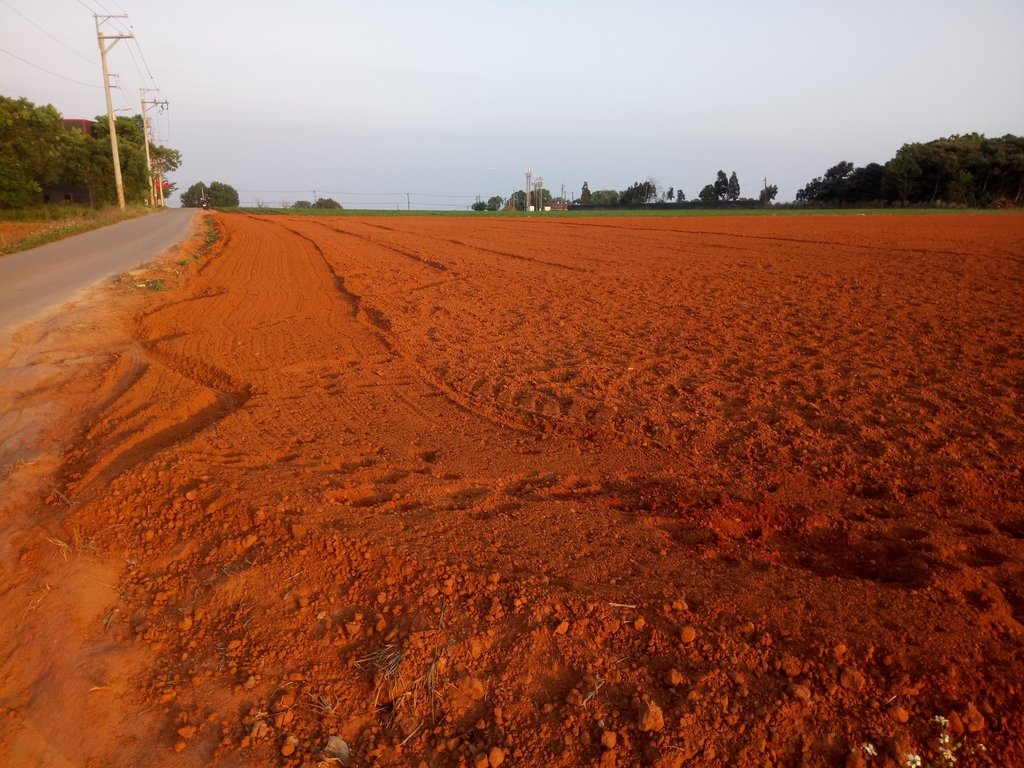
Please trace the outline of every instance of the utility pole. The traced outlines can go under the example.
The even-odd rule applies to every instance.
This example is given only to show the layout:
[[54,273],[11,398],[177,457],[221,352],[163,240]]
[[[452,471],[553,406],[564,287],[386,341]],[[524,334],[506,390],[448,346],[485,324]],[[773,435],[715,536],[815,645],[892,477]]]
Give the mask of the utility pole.
[[150,151],[150,132],[147,114],[148,110],[159,106],[161,111],[168,106],[166,101],[147,101],[145,97],[147,89],[140,89],[140,97],[142,109],[142,115],[144,134],[145,153],[149,178],[149,202],[151,206],[157,206],[157,194],[154,190],[159,189],[159,207],[164,207],[162,168],[154,175]]
[[544,205],[543,195],[542,191],[543,187],[543,177],[539,177],[536,186],[535,206],[537,211],[543,211]]
[[407,211],[411,211],[410,193],[406,192],[407,202]]
[[[112,156],[119,208],[123,213],[126,208],[117,141],[115,119],[110,88],[109,74],[106,54],[119,40],[133,38],[132,34],[104,35],[101,29],[101,23],[113,18],[127,18],[127,15],[121,15],[94,15],[98,43],[101,53],[101,59],[107,110]],[[109,47],[106,43],[107,39],[111,41]]]
[[525,195],[526,193],[525,206],[525,210],[530,211],[530,206],[532,186],[532,168],[527,168],[525,172],[526,182]]

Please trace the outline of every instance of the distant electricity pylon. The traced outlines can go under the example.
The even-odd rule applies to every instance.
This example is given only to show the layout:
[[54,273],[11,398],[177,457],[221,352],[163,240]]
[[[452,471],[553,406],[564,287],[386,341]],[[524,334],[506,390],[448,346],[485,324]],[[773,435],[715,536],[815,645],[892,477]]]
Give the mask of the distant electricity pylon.
[[527,168],[525,172],[526,182],[525,192],[526,196],[525,205],[525,210],[530,211],[531,195],[532,188],[531,184],[532,178],[532,168]]
[[[164,207],[163,178],[163,167],[161,166],[155,175],[154,172],[149,148],[150,142],[150,129],[147,114],[148,110],[158,106],[162,112],[168,105],[166,100],[155,101],[147,101],[145,97],[147,89],[140,89],[145,150],[149,182],[149,205],[154,208],[159,202],[159,207]],[[159,190],[158,195],[154,191]]]

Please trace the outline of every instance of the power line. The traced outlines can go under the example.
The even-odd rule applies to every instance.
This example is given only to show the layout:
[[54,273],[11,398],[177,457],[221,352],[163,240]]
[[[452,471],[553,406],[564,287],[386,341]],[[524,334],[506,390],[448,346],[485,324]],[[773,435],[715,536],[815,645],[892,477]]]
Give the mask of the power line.
[[95,64],[94,60],[71,47],[61,40],[56,37],[44,28],[28,17],[5,0],[0,0],[5,5],[37,29],[68,50],[84,60],[91,64]]
[[72,79],[26,60],[4,49],[0,48],[0,53],[3,53],[23,63],[46,73],[75,84],[91,87],[100,88],[101,86]]
[[[156,86],[155,79],[149,67],[137,37],[133,37],[133,41],[135,42],[135,46],[139,53],[139,55],[142,60],[143,64],[150,79],[150,83],[154,86]],[[134,35],[134,27],[131,27],[132,31]]]

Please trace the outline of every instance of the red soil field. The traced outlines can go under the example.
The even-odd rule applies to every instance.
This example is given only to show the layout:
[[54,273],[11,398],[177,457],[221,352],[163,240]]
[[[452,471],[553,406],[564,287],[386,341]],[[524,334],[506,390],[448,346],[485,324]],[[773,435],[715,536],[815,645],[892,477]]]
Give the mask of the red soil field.
[[215,214],[223,238],[212,254],[191,261],[188,247],[153,271],[171,290],[148,292],[127,278],[58,327],[25,330],[7,361],[0,391],[20,415],[6,426],[42,425],[38,459],[6,448],[0,658],[0,751],[19,764],[97,766],[790,766],[942,765],[947,748],[961,765],[1024,765],[1024,217],[1018,214],[695,218],[320,218]]
[[17,222],[1,221],[0,226],[0,249],[15,245],[33,235],[54,227],[54,223],[50,221]]

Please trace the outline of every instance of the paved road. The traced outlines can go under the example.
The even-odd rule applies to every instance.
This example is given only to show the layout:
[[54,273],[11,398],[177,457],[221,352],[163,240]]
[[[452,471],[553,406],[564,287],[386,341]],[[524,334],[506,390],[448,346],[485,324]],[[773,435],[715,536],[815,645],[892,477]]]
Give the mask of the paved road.
[[0,347],[6,344],[12,332],[19,326],[36,319],[59,307],[96,283],[150,261],[165,249],[187,237],[196,209],[168,209],[163,213],[149,215],[85,233],[27,251],[0,257]]

